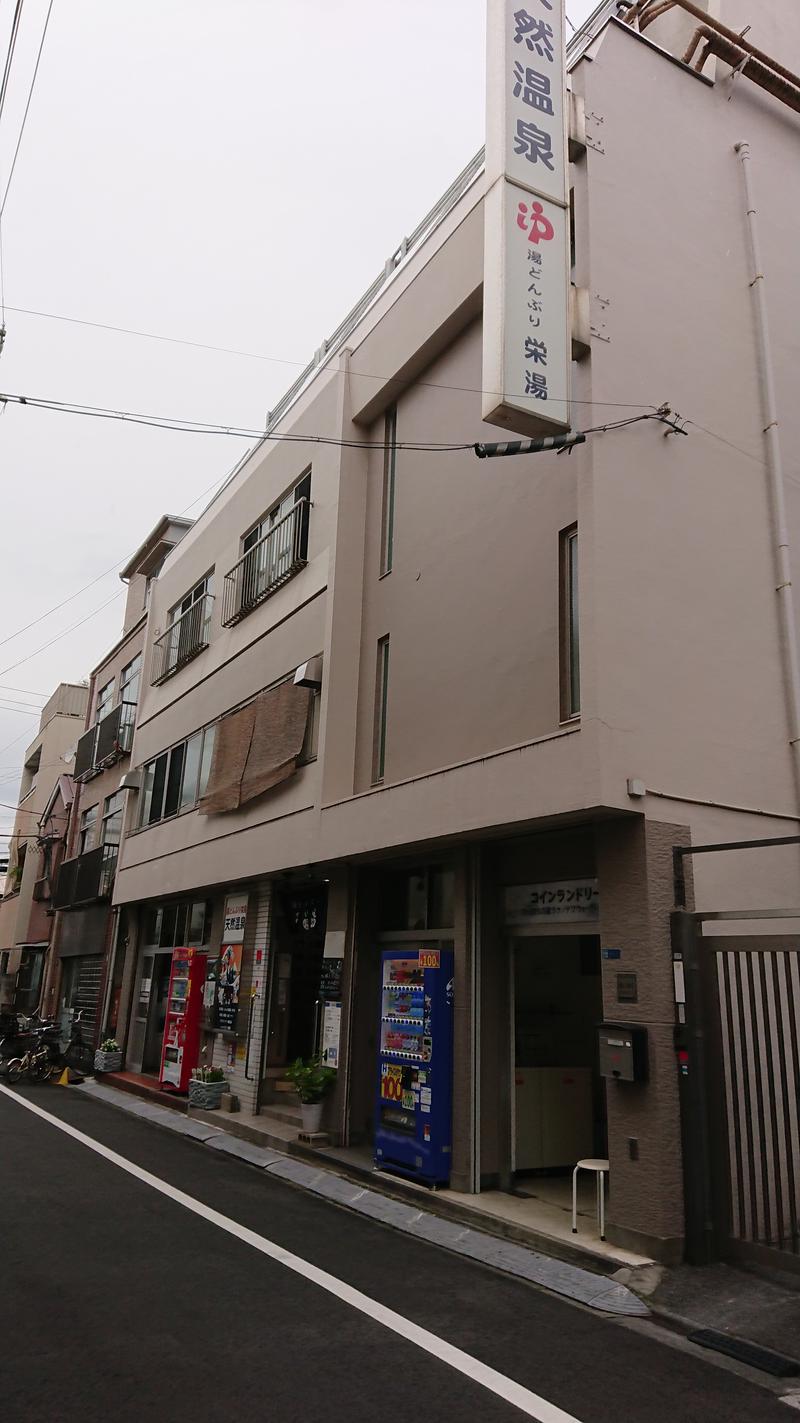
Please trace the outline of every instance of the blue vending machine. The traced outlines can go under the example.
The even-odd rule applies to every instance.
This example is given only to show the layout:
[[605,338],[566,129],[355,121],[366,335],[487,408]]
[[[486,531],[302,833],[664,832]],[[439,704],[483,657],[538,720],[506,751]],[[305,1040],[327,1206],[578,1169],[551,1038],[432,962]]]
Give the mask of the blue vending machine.
[[433,948],[384,950],[381,962],[380,1036],[375,1139],[375,1165],[433,1185],[447,1183],[451,1172],[451,1152],[453,1007],[453,952]]

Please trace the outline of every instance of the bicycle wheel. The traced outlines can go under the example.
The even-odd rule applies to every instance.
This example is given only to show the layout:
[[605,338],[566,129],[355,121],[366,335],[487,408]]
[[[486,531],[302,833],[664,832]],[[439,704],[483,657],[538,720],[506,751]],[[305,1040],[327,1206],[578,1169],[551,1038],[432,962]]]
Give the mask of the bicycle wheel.
[[47,1051],[34,1055],[31,1059],[28,1070],[28,1075],[31,1081],[40,1082],[47,1080],[50,1074],[51,1064]]
[[5,1074],[9,1082],[16,1083],[20,1080],[24,1070],[24,1058],[15,1058],[8,1061]]
[[93,1072],[94,1062],[94,1052],[90,1047],[79,1043],[72,1043],[67,1048],[65,1054],[65,1060],[68,1067],[82,1075],[88,1075]]

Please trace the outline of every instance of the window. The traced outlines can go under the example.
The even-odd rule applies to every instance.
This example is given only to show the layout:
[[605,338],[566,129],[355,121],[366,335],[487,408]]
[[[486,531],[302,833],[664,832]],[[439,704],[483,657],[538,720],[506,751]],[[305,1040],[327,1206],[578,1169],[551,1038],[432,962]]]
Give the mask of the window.
[[578,536],[577,525],[562,532],[560,539],[560,668],[561,694],[561,719],[565,720],[579,716],[580,712],[579,590],[578,573]]
[[385,766],[389,666],[389,637],[385,636],[379,640],[377,648],[375,704],[373,748],[373,783],[381,782],[384,778]]
[[569,197],[569,228],[570,250],[570,265],[571,271],[575,269],[576,257],[575,209],[575,192],[574,187],[571,187]]
[[384,454],[382,508],[381,557],[380,571],[382,576],[390,572],[392,568],[393,556],[396,456],[397,411],[395,406],[386,412],[384,431]]
[[96,839],[98,806],[96,805],[82,812],[80,820],[79,839],[79,854],[87,853],[95,847]]
[[213,569],[191,589],[182,600],[169,610],[167,630],[155,639],[152,680],[156,684],[166,679],[207,646],[210,638],[213,601]]
[[106,845],[119,846],[121,835],[124,806],[122,790],[108,796],[104,802],[101,829],[101,844]]
[[206,788],[213,750],[215,726],[211,725],[166,751],[144,766],[139,822],[140,829],[180,812],[193,807]]
[[112,709],[115,682],[113,678],[98,691],[97,696],[95,721],[98,722]]
[[139,652],[127,666],[123,668],[120,677],[120,702],[137,704],[138,700],[140,681],[142,656]]

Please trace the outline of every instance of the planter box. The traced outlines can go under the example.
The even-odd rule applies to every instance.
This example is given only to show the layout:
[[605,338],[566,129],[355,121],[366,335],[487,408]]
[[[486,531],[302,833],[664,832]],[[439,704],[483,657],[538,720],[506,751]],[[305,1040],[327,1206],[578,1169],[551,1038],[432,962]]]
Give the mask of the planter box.
[[220,1108],[222,1096],[230,1091],[229,1083],[225,1080],[212,1082],[205,1082],[192,1078],[188,1085],[188,1098],[190,1107],[194,1107],[204,1110],[211,1110]]
[[94,1068],[95,1072],[116,1072],[121,1071],[123,1055],[121,1051],[113,1052],[104,1052],[98,1049],[95,1053],[94,1060]]

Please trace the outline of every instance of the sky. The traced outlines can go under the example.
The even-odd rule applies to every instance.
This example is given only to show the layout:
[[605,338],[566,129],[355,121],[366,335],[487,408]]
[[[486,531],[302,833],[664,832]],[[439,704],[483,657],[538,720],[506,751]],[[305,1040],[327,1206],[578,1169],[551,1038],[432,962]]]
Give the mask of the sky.
[[[2,222],[3,288],[7,334],[0,361],[0,391],[137,412],[258,428],[297,374],[383,267],[384,262],[484,143],[485,0],[302,0],[54,0],[38,75]],[[10,405],[0,415],[0,848],[11,827],[24,751],[38,730],[37,710],[60,681],[82,681],[121,633],[124,593],[117,571],[164,513],[196,515],[248,446],[244,439],[163,431]],[[50,0],[26,0],[0,123],[0,194],[5,189]],[[114,333],[78,321],[125,327],[179,339],[170,342]],[[594,0],[569,0],[568,15],[578,26],[595,7]],[[0,54],[6,56],[13,5],[0,13]],[[224,354],[179,342],[225,347],[248,355]]]

